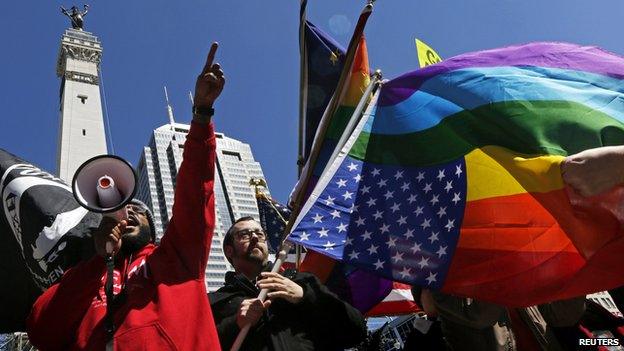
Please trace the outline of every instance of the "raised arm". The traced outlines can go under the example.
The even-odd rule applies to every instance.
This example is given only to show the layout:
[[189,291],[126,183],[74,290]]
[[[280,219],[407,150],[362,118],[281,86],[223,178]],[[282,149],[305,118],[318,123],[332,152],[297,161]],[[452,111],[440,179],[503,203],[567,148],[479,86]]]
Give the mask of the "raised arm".
[[195,92],[193,121],[184,146],[183,160],[177,177],[172,219],[161,242],[161,249],[173,256],[181,263],[180,270],[177,275],[181,278],[199,278],[203,278],[215,224],[214,194],[213,190],[216,153],[216,144],[213,125],[211,121],[213,103],[221,93],[225,80],[219,65],[213,63],[218,43],[213,43],[204,68],[197,79]]

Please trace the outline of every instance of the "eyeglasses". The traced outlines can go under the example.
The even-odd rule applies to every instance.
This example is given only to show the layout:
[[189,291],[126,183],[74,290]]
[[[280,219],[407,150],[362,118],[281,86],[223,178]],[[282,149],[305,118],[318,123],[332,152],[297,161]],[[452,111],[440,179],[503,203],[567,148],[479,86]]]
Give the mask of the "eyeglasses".
[[266,241],[266,233],[261,229],[244,229],[234,233],[238,240],[243,241],[249,241],[251,238],[252,234],[255,234],[260,242],[262,242]]

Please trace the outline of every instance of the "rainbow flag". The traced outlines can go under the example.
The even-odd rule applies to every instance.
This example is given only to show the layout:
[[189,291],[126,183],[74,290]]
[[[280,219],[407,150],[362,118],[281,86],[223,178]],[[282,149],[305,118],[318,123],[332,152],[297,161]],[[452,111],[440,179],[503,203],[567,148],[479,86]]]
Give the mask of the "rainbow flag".
[[560,174],[560,165],[565,156],[590,148],[624,143],[624,59],[600,49],[563,43],[533,43],[525,45],[465,54],[407,74],[386,83],[370,105],[341,154],[324,174],[297,218],[289,239],[310,249],[381,276],[454,294],[512,306],[527,306],[613,288],[624,284],[624,262],[623,217],[624,191],[618,189],[601,197],[581,198],[565,187]]

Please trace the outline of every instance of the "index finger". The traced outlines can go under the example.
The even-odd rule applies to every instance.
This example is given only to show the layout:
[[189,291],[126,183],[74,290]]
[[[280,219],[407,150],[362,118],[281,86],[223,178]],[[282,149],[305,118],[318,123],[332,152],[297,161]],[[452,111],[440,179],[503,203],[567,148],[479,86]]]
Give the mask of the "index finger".
[[284,277],[281,274],[272,272],[261,272],[261,276],[264,278],[269,277],[277,277],[279,278]]
[[217,42],[213,42],[213,44],[212,44],[209,52],[207,58],[205,65],[202,71],[202,75],[203,74],[208,71],[208,70],[212,65],[218,47],[218,43]]

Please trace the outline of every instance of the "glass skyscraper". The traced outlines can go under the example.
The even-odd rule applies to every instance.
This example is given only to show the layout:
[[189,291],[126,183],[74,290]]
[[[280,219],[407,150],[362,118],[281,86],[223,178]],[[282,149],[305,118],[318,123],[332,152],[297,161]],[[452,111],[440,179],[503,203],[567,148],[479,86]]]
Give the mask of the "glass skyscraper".
[[[220,133],[216,133],[217,143],[217,163],[215,173],[215,200],[216,222],[206,274],[206,283],[208,291],[214,291],[223,285],[225,272],[233,269],[222,252],[222,238],[235,219],[246,216],[250,216],[259,219],[254,190],[249,184],[251,178],[264,178],[260,164],[254,160],[250,146],[238,140],[230,138]],[[153,131],[148,145],[144,147],[138,164],[139,186],[137,197],[148,205],[153,210],[158,242],[164,233],[172,213],[176,175],[182,161],[184,143],[189,130],[189,124],[171,123],[162,126]]]

